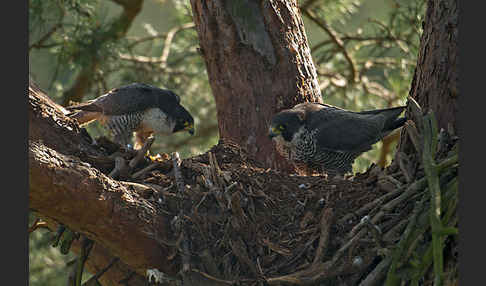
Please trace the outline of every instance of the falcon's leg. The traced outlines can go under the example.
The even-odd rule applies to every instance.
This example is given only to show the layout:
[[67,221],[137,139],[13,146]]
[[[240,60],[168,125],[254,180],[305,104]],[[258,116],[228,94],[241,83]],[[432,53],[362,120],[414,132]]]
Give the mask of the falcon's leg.
[[134,149],[137,150],[141,149],[144,144],[147,140],[153,133],[154,132],[150,132],[139,131],[135,132]]
[[122,146],[126,148],[133,149],[131,143],[131,132],[123,132],[125,133],[115,134],[114,137],[114,141]]
[[108,129],[110,130],[114,137],[114,141],[119,144],[126,148],[132,149],[131,142],[132,134],[136,129],[139,123],[137,120],[133,120],[133,116],[127,116],[124,115],[120,116],[111,116],[106,124]]

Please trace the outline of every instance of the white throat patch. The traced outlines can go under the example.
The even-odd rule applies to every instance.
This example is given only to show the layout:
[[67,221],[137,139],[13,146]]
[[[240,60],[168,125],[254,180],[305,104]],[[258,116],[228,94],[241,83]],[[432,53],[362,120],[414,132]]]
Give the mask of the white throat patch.
[[144,112],[142,121],[145,129],[153,131],[154,133],[163,134],[172,134],[175,126],[175,121],[171,120],[167,115],[158,108],[150,108]]

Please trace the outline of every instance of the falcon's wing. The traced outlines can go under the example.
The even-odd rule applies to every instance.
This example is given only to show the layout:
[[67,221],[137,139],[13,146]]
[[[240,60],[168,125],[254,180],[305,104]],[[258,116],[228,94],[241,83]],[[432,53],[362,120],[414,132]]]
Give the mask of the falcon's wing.
[[135,83],[123,87],[112,89],[107,93],[85,104],[80,104],[71,108],[87,111],[94,111],[101,112],[106,115],[119,115],[141,111],[151,107],[162,107],[173,108],[174,104],[178,104],[180,102],[180,98],[171,91],[162,89],[145,84]]
[[375,143],[383,127],[383,121],[378,118],[373,118],[375,115],[358,114],[340,109],[329,108],[324,108],[314,113],[308,118],[307,125],[309,131],[315,130],[318,148],[339,151],[366,151],[371,149],[371,145]]

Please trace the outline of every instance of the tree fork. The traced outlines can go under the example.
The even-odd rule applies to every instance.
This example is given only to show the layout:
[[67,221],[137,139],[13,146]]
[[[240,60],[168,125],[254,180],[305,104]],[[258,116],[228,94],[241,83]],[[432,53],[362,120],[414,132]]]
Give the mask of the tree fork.
[[322,102],[320,90],[303,23],[296,0],[286,1],[281,0],[263,1],[248,0],[238,1],[217,0],[211,1],[191,0],[194,21],[198,32],[201,49],[208,73],[209,80],[216,103],[217,109],[219,132],[221,138],[231,140],[246,148],[248,152],[267,167],[294,173],[294,168],[277,153],[268,135],[268,126],[273,115],[282,109],[291,108],[296,104],[308,101],[313,102]]

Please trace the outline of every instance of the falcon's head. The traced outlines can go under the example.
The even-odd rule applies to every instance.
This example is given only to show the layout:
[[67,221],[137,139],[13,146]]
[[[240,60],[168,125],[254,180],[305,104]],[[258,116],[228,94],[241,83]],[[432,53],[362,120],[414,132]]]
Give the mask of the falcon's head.
[[273,139],[277,139],[280,135],[286,142],[291,142],[293,138],[294,134],[298,132],[304,124],[304,112],[301,110],[292,109],[288,109],[280,112],[274,116],[271,122],[269,129],[269,137]]
[[194,135],[194,120],[191,114],[181,105],[179,105],[176,109],[173,115],[175,119],[175,125],[173,130],[173,134],[174,133],[181,131],[187,131],[192,135]]
[[180,131],[188,131],[192,135],[194,135],[194,120],[191,114],[180,103],[180,97],[172,91],[164,89],[151,88],[150,92],[155,95],[156,100],[155,101],[159,108],[167,115],[169,120],[173,124],[172,134]]

